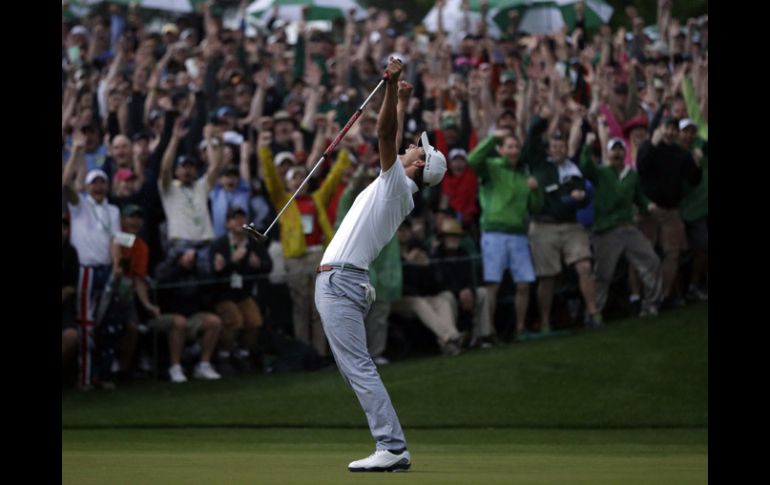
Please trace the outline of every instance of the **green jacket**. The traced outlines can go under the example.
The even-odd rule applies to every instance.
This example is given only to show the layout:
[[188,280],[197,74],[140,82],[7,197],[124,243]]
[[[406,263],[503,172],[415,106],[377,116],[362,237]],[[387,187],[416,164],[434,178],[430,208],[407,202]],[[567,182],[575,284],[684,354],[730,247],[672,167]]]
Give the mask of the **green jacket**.
[[483,231],[490,231],[521,234],[527,234],[527,222],[528,210],[538,210],[543,205],[542,192],[538,190],[531,190],[527,183],[529,175],[522,167],[513,168],[507,158],[497,155],[495,151],[496,140],[494,136],[489,136],[480,142],[468,156],[469,165],[479,179],[479,199],[481,210],[480,224]]
[[543,139],[543,135],[548,125],[547,121],[536,115],[529,128],[527,138],[523,147],[519,163],[525,165],[537,180],[539,186],[537,190],[543,192],[543,204],[538,208],[533,207],[533,218],[540,221],[558,223],[577,223],[576,211],[589,205],[588,196],[579,202],[570,197],[570,193],[574,190],[586,190],[585,181],[577,166],[567,159],[562,166],[563,170],[569,168],[574,174],[560,181],[559,166],[549,160]]
[[646,212],[650,200],[642,193],[638,175],[631,167],[627,166],[620,172],[608,165],[597,165],[591,158],[591,146],[585,145],[582,151],[580,161],[580,169],[586,178],[594,184],[594,220],[591,230],[596,233],[602,233],[624,224],[633,224],[634,212],[632,205],[636,204],[642,212]]
[[691,186],[685,182],[685,189],[683,198],[680,207],[682,219],[687,222],[693,222],[708,216],[708,166],[707,143],[703,139],[697,138],[694,142],[695,147],[699,148],[704,152],[704,156],[701,162],[702,172],[701,182],[695,186]]

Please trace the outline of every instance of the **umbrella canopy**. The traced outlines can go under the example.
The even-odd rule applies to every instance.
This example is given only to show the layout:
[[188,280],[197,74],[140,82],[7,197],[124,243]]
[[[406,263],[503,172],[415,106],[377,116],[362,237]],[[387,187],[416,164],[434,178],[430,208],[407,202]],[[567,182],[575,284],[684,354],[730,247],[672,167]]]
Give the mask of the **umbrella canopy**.
[[[515,9],[519,14],[519,30],[533,34],[542,33],[551,33],[559,31],[565,24],[571,28],[575,28],[576,15],[575,6],[579,0],[498,0],[497,5],[490,9],[489,15],[500,27],[503,31],[507,30],[510,20],[509,13]],[[585,0],[585,7],[584,14],[587,28],[595,28],[608,23],[614,9],[602,0]]]
[[362,20],[366,18],[366,11],[354,0],[257,0],[247,7],[247,14],[251,19],[266,20],[272,15],[274,5],[279,5],[278,18],[288,21],[299,21],[302,17],[302,8],[309,7],[307,20],[324,20],[331,21],[341,17],[346,18],[350,9],[356,9],[355,20]]
[[74,2],[83,5],[93,5],[104,2],[126,4],[137,4],[140,8],[160,10],[172,12],[187,13],[193,11],[196,4],[204,2],[206,0],[77,0]]
[[[462,9],[462,0],[446,0],[442,14],[444,31],[450,34],[457,32],[469,32],[474,34],[478,34],[478,25],[481,19],[480,6],[479,0],[470,0],[469,5],[470,11],[467,17]],[[434,33],[438,31],[438,8],[434,5],[421,22],[427,30]],[[501,34],[500,29],[497,24],[492,21],[491,18],[487,18],[487,31],[490,36],[494,38],[499,38]],[[490,9],[495,5],[502,3],[501,0],[489,0],[489,5]]]

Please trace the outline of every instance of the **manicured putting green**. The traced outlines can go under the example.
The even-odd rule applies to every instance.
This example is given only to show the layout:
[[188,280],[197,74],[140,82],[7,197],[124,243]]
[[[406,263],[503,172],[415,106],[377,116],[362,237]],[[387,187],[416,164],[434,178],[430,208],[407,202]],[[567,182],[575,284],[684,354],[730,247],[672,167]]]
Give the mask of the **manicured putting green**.
[[708,482],[707,429],[570,430],[475,429],[451,430],[415,430],[408,433],[414,466],[408,473],[386,474],[352,474],[346,471],[346,463],[370,453],[372,444],[366,430],[332,429],[213,429],[64,430],[62,434],[62,484],[212,484],[354,484],[358,483],[445,484],[461,483],[474,484],[501,483],[530,484],[678,484],[700,484]]

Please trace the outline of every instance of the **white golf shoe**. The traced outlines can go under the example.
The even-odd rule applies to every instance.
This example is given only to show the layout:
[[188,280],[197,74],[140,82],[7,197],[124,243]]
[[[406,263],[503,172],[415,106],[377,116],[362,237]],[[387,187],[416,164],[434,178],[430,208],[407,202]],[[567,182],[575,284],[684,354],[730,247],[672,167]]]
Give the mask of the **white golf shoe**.
[[411,464],[410,453],[406,450],[399,454],[394,454],[387,450],[378,450],[367,458],[351,462],[348,466],[349,472],[363,472],[404,471],[409,470]]

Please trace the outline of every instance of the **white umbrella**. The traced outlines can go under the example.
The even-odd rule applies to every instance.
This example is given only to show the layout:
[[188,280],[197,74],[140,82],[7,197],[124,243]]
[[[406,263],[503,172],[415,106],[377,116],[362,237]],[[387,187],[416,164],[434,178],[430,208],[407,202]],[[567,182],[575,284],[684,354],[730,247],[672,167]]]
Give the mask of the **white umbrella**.
[[[471,3],[470,10],[467,17],[462,9],[462,0],[447,0],[444,5],[442,13],[443,25],[444,31],[449,35],[460,32],[468,32],[474,34],[478,34],[478,26],[481,19],[481,14],[477,9],[477,2]],[[438,28],[438,9],[435,5],[427,14],[421,22],[429,32],[437,32]],[[500,29],[489,16],[486,21],[488,35],[494,38],[498,38],[502,35]]]
[[550,6],[548,7],[533,7],[525,11],[518,25],[519,30],[532,34],[543,34],[557,32],[561,30],[565,24],[561,11],[555,7]]

